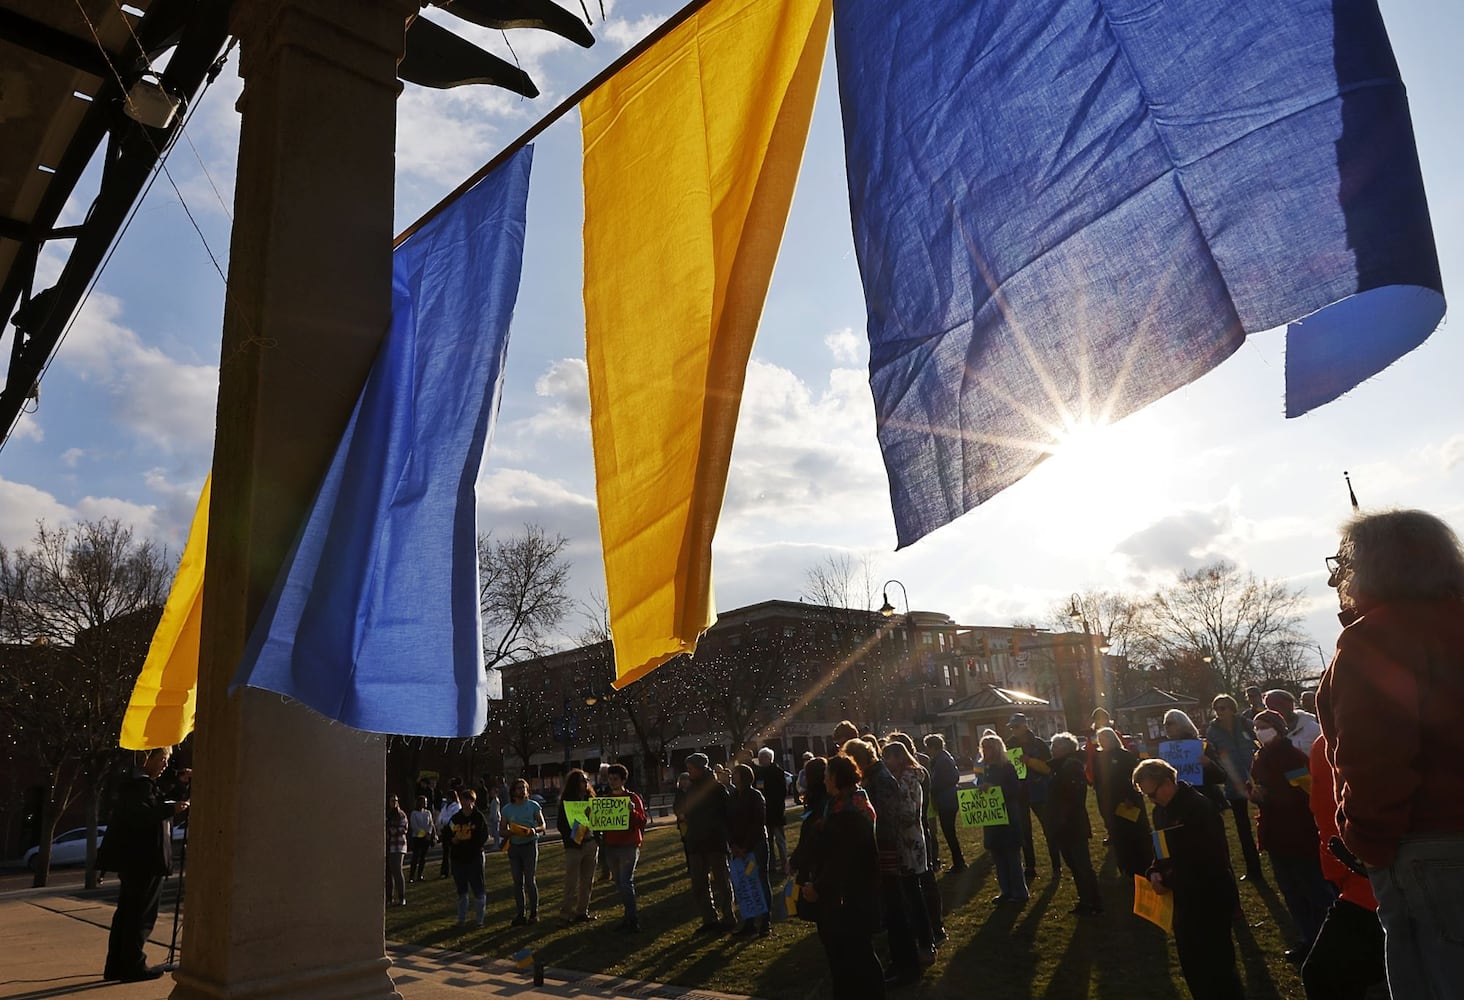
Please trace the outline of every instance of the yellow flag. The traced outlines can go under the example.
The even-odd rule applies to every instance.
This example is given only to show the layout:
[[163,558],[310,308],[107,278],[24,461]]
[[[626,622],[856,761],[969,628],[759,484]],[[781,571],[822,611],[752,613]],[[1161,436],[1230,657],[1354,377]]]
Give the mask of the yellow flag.
[[200,629],[211,473],[203,487],[180,564],[122,723],[120,744],[123,749],[145,750],[174,745],[191,732],[194,726],[200,645]]
[[715,619],[711,582],[711,544],[721,506],[748,359],[784,226],[808,131],[829,26],[830,0],[712,0],[592,93],[581,105],[584,151],[586,340],[599,515],[619,688],[694,645]]

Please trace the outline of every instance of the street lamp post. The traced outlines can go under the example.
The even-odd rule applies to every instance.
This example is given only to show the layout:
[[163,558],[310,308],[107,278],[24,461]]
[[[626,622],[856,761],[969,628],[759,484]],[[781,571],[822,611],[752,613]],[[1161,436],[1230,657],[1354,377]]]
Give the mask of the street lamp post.
[[[908,660],[910,636],[910,606],[905,585],[897,579],[889,579],[882,585],[882,605],[878,611],[884,618],[892,618],[897,611],[890,601],[888,595],[888,588],[892,583],[900,588],[905,609],[904,615],[906,630],[906,652]],[[875,712],[874,724],[876,733],[880,732],[882,725],[882,707],[884,691],[883,662],[881,657],[877,662],[879,675],[876,679],[876,687],[873,705]]]
[[564,696],[561,717],[554,722],[554,738],[563,743],[563,770],[567,774],[571,761],[571,749],[573,741],[577,733],[577,714],[571,704],[570,697]]
[[1103,707],[1104,694],[1102,689],[1100,656],[1109,649],[1106,642],[1098,646],[1095,653],[1094,636],[1081,606],[1078,594],[1074,593],[1070,599],[1069,618],[1081,624],[1085,639],[1084,648],[1085,658],[1090,668],[1094,708]]

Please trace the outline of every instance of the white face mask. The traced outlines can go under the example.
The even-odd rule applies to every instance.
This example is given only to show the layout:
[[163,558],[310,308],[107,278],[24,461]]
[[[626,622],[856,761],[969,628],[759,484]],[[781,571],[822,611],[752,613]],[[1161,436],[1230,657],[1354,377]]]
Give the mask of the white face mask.
[[1263,727],[1256,730],[1257,738],[1263,745],[1268,744],[1274,740],[1279,734],[1273,729]]

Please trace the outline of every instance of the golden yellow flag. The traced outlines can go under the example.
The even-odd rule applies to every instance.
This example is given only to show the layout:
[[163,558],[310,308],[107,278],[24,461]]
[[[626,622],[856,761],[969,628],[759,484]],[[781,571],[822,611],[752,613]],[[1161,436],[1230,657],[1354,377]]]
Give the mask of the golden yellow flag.
[[120,744],[123,749],[144,750],[174,745],[192,731],[194,725],[200,648],[200,627],[211,479],[211,473],[204,484],[177,573],[122,723]]
[[694,645],[715,619],[711,585],[711,544],[721,507],[746,368],[805,146],[830,20],[830,0],[712,0],[592,93],[581,105],[584,151],[586,341],[599,515],[619,688]]

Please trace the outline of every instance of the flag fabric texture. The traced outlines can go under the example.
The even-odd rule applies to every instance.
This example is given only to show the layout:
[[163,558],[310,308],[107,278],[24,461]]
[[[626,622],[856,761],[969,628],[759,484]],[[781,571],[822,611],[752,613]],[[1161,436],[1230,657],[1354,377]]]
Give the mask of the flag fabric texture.
[[599,515],[618,688],[693,647],[697,637],[715,621],[711,579],[711,543],[721,507],[747,364],[806,141],[830,19],[829,0],[712,0],[597,89],[581,105],[584,151],[586,344]]
[[1334,399],[1421,343],[1443,315],[1442,286],[1404,90],[1375,0],[1167,0],[1059,0],[974,4],[961,0],[838,1],[835,34],[855,246],[866,292],[871,382],[900,546],[908,545],[1021,479],[1073,426],[1116,419],[1199,377],[1237,350],[1246,334],[1288,324],[1286,413],[1295,415]]
[[176,745],[193,730],[195,716],[203,585],[211,484],[211,473],[205,480],[175,578],[123,718],[119,743],[123,749],[147,750]]
[[249,641],[233,684],[264,688],[298,700],[326,716],[364,731],[441,737],[470,737],[482,731],[486,717],[476,538],[476,482],[498,408],[508,332],[519,284],[532,147],[523,148],[398,247],[394,255],[392,325],[314,503]]

